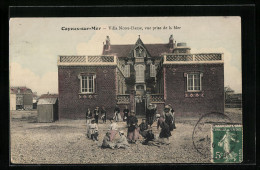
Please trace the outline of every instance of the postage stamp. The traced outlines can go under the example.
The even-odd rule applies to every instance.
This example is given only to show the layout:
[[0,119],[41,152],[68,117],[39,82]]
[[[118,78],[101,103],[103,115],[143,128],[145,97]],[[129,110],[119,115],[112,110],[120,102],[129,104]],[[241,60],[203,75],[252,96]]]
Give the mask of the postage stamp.
[[212,143],[211,147],[212,151],[212,162],[215,163],[241,163],[243,160],[243,150],[242,125],[212,125],[212,129],[211,133],[212,137],[211,138]]

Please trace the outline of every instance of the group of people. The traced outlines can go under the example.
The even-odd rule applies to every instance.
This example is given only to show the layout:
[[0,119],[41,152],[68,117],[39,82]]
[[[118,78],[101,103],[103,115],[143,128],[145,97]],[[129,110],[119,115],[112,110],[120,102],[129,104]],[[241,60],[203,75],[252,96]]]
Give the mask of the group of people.
[[[86,112],[86,122],[88,125],[91,121],[93,117],[95,120],[95,122],[97,125],[100,117],[104,124],[105,122],[106,124],[107,118],[107,112],[104,106],[100,109],[99,107],[94,108],[93,115],[90,109],[88,108]],[[114,114],[113,119],[117,122],[118,122],[122,120],[120,112],[120,108],[116,105],[114,110]],[[127,108],[127,105],[123,111],[124,114],[123,121],[127,121],[129,112],[128,106]]]
[[96,107],[93,112],[93,115],[90,109],[88,108],[86,112],[86,123],[89,124],[94,117],[94,121],[97,125],[98,123],[100,114],[101,116],[102,121],[103,119],[103,123],[106,123],[107,115],[107,113],[105,107],[103,106],[100,110],[99,107]]
[[[107,132],[103,139],[101,148],[112,148],[110,149],[119,148],[125,148],[125,149],[129,147],[129,143],[136,143],[138,139],[142,136],[144,140],[143,140],[142,144],[146,145],[150,142],[156,141],[156,135],[153,133],[152,128],[153,123],[157,121],[157,129],[161,129],[160,133],[158,138],[164,138],[168,139],[171,135],[171,131],[176,128],[175,123],[174,111],[171,105],[166,105],[164,109],[163,113],[159,114],[157,112],[156,106],[149,105],[146,112],[146,119],[142,119],[142,123],[138,125],[138,120],[133,111],[129,114],[129,110],[126,106],[123,112],[123,121],[125,121],[127,126],[127,135],[121,130],[119,130],[117,122],[121,120],[120,109],[117,105],[114,110],[114,116],[109,119],[111,123]],[[98,131],[98,117],[101,112],[101,118],[105,124],[107,118],[106,111],[104,107],[99,111],[98,106],[94,111],[94,120],[89,121],[92,117],[91,111],[88,109],[86,114],[88,131],[87,129],[87,136],[93,140],[98,141],[99,132]],[[119,137],[116,138],[117,134]]]

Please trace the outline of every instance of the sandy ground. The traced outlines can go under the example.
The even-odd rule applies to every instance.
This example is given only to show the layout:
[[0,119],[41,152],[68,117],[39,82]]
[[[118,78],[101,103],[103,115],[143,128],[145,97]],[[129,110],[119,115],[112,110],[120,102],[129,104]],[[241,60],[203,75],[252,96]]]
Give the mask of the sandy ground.
[[[11,111],[10,133],[11,141],[11,162],[15,164],[104,164],[127,163],[210,163],[210,156],[204,156],[206,155],[210,155],[210,151],[206,150],[204,154],[199,153],[193,145],[192,134],[195,126],[199,119],[199,117],[176,117],[176,128],[172,133],[169,145],[153,146],[141,145],[141,139],[135,144],[131,144],[129,149],[101,149],[101,145],[103,137],[109,127],[110,123],[103,124],[99,123],[99,142],[94,142],[86,137],[86,125],[85,120],[62,120],[51,123],[37,123],[37,111]],[[242,123],[242,111],[238,109],[227,108],[225,114],[231,118],[234,123]],[[127,131],[125,122],[120,122],[119,124],[120,130]],[[156,122],[153,125],[153,132],[158,135],[159,133],[156,128]],[[142,121],[139,118],[139,123]]]

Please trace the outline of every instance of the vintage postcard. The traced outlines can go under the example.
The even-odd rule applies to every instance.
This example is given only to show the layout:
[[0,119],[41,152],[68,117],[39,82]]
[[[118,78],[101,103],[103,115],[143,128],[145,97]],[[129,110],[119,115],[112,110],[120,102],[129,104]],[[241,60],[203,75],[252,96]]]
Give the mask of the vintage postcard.
[[118,17],[42,18],[10,18],[9,42],[10,48],[10,158],[11,164],[115,164],[178,163],[243,163],[242,84],[241,57],[241,17],[233,17]]

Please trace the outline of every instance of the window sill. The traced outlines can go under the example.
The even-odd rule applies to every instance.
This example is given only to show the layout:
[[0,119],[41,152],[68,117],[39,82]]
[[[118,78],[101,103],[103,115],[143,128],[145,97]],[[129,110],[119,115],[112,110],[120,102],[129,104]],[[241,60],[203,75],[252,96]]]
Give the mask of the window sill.
[[204,97],[204,91],[185,91],[185,95],[184,96],[188,98],[193,98]]
[[81,92],[77,94],[84,95],[96,95],[98,93],[84,93]]
[[79,97],[79,99],[96,99],[97,98],[97,94],[95,93],[78,93]]
[[190,91],[184,91],[187,93],[198,92],[202,92],[202,90],[194,90]]

